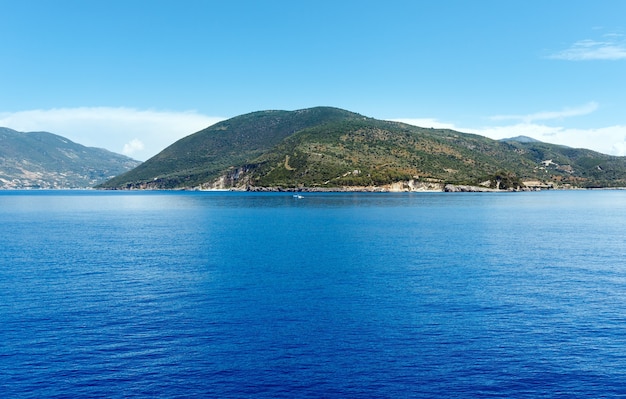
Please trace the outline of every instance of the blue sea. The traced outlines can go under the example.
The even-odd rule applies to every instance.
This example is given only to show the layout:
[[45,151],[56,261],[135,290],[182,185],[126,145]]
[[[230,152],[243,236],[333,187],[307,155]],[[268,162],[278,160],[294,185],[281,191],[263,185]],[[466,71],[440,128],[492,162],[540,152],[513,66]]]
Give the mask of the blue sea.
[[299,200],[286,193],[39,191],[0,191],[0,396],[4,398],[394,398],[590,398],[626,396],[626,191],[551,191],[522,193],[307,193]]

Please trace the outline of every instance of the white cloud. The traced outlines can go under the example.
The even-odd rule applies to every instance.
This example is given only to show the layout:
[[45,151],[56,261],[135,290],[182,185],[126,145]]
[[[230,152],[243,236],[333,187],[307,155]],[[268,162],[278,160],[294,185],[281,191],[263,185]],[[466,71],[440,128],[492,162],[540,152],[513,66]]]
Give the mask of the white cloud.
[[124,145],[122,153],[127,156],[131,156],[135,153],[144,149],[144,145],[143,142],[138,139],[134,139],[129,142],[125,144]]
[[[402,118],[394,120],[422,127],[446,128],[462,132],[476,134],[498,140],[523,135],[548,143],[564,145],[575,148],[586,148],[606,154],[621,156],[626,156],[626,125],[618,125],[589,129],[569,128],[544,124],[524,122],[494,126],[470,127],[463,127],[447,122],[440,122],[435,119],[427,118]],[[426,120],[427,124],[419,123]]]
[[8,113],[0,113],[0,126],[6,127],[19,131],[46,131],[66,137],[73,141],[88,146],[105,148],[114,152],[131,154],[136,159],[145,160],[181,138],[205,128],[224,119],[220,117],[213,117],[200,114],[194,111],[186,111],[182,112],[170,111],[140,110],[129,108],[95,107],[82,107],[80,108],[65,108],[41,110],[31,110]]
[[626,44],[623,40],[623,36],[618,34],[609,34],[604,36],[606,40],[600,41],[587,39],[576,42],[568,48],[550,55],[548,58],[572,61],[602,60],[615,60],[626,59]]
[[566,108],[559,111],[544,111],[526,115],[502,115],[489,118],[494,121],[501,121],[508,120],[519,121],[519,123],[464,130],[469,132],[478,134],[495,139],[514,137],[520,135],[528,136],[545,142],[564,145],[576,148],[588,148],[606,154],[622,156],[626,156],[626,125],[617,125],[605,127],[585,129],[557,126],[553,126],[543,123],[536,123],[540,121],[559,120],[566,118],[587,115],[596,111],[600,106],[595,102],[590,102],[581,106]]
[[528,136],[545,142],[564,145],[575,148],[586,148],[606,154],[621,156],[626,156],[626,125],[619,125],[589,129],[568,128],[556,126],[551,126],[540,124],[522,123],[520,124],[461,130],[466,132],[478,134],[495,139],[509,138],[521,135]]
[[584,105],[572,108],[565,108],[559,111],[545,111],[524,115],[499,115],[490,117],[491,120],[517,120],[522,121],[525,123],[531,123],[535,121],[557,119],[586,115],[591,113],[598,109],[599,105],[595,102],[590,102]]

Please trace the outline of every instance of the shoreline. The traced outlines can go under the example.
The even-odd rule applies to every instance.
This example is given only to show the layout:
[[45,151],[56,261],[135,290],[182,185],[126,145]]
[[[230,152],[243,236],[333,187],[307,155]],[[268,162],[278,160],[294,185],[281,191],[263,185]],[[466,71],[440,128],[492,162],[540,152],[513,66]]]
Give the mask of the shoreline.
[[573,187],[541,189],[527,188],[503,190],[491,189],[483,187],[462,185],[447,185],[446,189],[432,189],[396,190],[383,187],[374,186],[370,187],[342,187],[330,188],[308,187],[293,188],[273,187],[259,187],[237,188],[224,189],[191,187],[165,189],[167,188],[96,188],[92,187],[76,188],[0,188],[0,192],[31,191],[99,191],[103,192],[110,191],[144,191],[148,192],[163,191],[191,191],[214,192],[258,192],[313,193],[347,193],[351,192],[358,193],[434,193],[475,192],[496,193],[519,192],[560,191],[621,191],[626,190],[626,187]]

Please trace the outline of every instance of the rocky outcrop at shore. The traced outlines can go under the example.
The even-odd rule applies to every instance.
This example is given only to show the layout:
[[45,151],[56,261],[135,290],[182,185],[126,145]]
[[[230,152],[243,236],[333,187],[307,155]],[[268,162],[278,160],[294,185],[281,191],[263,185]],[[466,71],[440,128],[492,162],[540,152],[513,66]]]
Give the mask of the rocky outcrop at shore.
[[523,191],[535,191],[530,188],[523,188],[503,190],[489,188],[480,186],[444,184],[440,183],[420,183],[400,182],[389,185],[379,186],[360,186],[338,187],[299,187],[295,188],[271,187],[261,187],[249,186],[245,188],[231,189],[237,191],[264,192],[451,192],[449,193],[458,192],[500,192]]
[[501,190],[478,186],[464,185],[459,185],[445,184],[443,191],[446,192],[500,192],[506,190]]
[[335,187],[263,187],[251,186],[235,188],[230,189],[236,191],[263,192],[503,192],[509,190],[500,190],[477,186],[465,185],[457,185],[429,182],[428,183],[412,181],[398,182],[390,185],[374,186],[357,186]]

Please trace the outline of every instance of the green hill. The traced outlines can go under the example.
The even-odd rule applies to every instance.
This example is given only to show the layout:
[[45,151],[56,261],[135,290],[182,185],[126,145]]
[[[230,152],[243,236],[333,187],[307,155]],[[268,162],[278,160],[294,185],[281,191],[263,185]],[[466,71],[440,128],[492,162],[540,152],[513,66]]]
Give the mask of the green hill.
[[378,120],[335,108],[320,107],[295,111],[261,111],[226,120],[180,140],[138,167],[101,185],[105,188],[147,188],[164,189],[185,188],[290,189],[301,187],[312,189],[341,189],[358,187],[387,186],[395,183],[428,184],[488,185],[492,187],[509,188],[521,186],[523,181],[533,181],[541,185],[570,185],[578,187],[601,187],[626,186],[626,158],[609,156],[588,150],[568,148],[519,137],[500,141],[445,129],[427,129],[400,123]]
[[264,111],[251,113],[220,122],[176,142],[135,169],[111,180],[100,186],[107,188],[136,188],[148,186],[152,188],[180,188],[197,186],[217,178],[220,174],[232,167],[237,167],[250,163],[279,144],[286,138],[301,130],[335,121],[350,119],[363,118],[358,114],[330,107],[320,107],[296,111]]
[[98,148],[86,147],[60,136],[45,132],[36,132],[24,133],[5,128],[0,128],[0,189],[12,188],[16,189],[33,188],[87,188],[103,182],[114,176],[136,167],[140,162],[119,154]]

